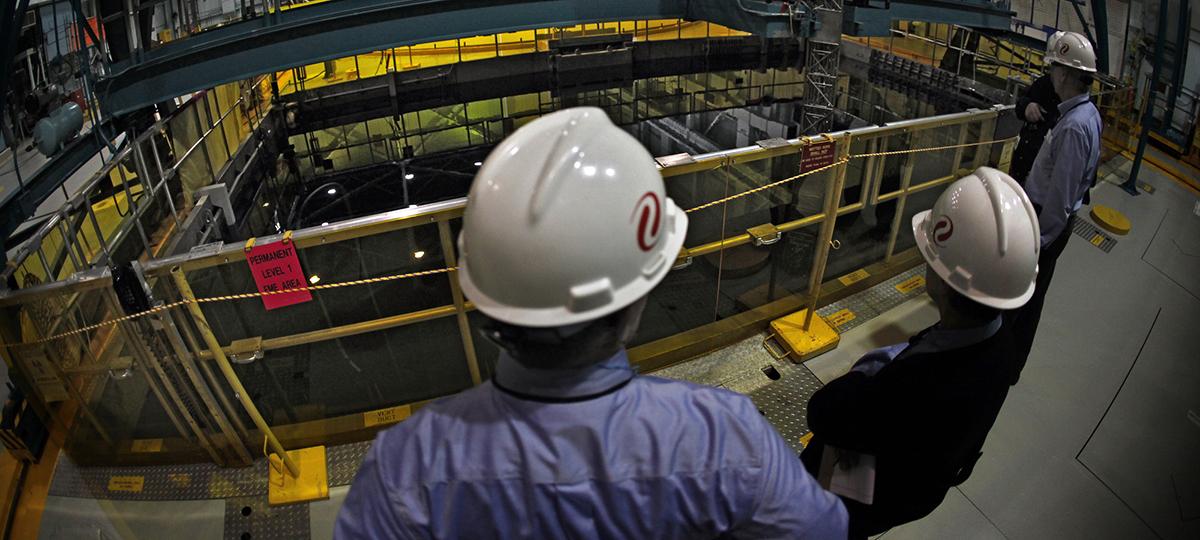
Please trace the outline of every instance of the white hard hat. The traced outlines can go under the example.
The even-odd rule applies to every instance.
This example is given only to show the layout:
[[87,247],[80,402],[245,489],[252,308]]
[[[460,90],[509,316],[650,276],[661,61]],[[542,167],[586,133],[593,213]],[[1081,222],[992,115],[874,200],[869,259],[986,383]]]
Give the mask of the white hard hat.
[[1057,42],[1065,33],[1064,31],[1057,31],[1047,38],[1047,44],[1046,48],[1047,54],[1047,60],[1048,62],[1049,51],[1053,51]]
[[600,108],[584,107],[564,110],[537,119],[512,134],[490,153],[471,186],[459,239],[459,279],[465,294],[483,313],[499,321],[526,327],[555,327],[590,321],[611,314],[639,300],[664,278],[682,248],[688,221],[685,213],[665,195],[664,183],[653,158],[636,139],[614,125]]
[[1096,56],[1093,46],[1086,37],[1078,33],[1058,31],[1047,40],[1047,50],[1044,58],[1047,64],[1056,63],[1068,67],[1091,73],[1097,72],[1096,63]]
[[950,287],[974,301],[998,309],[1013,309],[1024,305],[1033,294],[1040,250],[1040,230],[1034,207],[1019,184],[1007,174],[988,167],[981,167],[973,173],[954,182],[940,196],[932,209],[915,215],[912,220],[914,236],[920,251],[929,265]]

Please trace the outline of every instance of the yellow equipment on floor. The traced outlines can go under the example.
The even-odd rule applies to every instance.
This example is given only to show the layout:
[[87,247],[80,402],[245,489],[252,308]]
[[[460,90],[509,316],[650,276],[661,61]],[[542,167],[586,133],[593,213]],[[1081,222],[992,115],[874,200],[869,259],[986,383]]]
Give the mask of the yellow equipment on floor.
[[[808,310],[803,310],[775,320],[770,323],[771,333],[763,342],[764,347],[776,359],[790,358],[794,363],[800,363],[837,347],[840,341],[840,334],[824,318],[816,314],[812,316],[807,329],[805,329],[805,321]],[[783,350],[779,354],[767,344],[774,338]]]
[[1097,225],[1110,232],[1119,235],[1124,235],[1129,233],[1131,229],[1131,224],[1128,218],[1118,211],[1110,207],[1099,205],[1094,205],[1090,211],[1090,215]]

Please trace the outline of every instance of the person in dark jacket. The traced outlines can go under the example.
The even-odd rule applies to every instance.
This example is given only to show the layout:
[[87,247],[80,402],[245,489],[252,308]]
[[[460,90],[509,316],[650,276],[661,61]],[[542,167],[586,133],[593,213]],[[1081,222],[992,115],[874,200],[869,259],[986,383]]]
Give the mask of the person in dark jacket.
[[864,356],[850,370],[815,393],[807,406],[807,422],[814,435],[801,459],[822,484],[841,496],[849,514],[849,538],[864,538],[928,515],[941,503],[950,488],[967,480],[1007,394],[1015,361],[1006,344],[1011,340],[1002,326],[1001,311],[1021,307],[1033,294],[1039,248],[1037,214],[1024,192],[1012,177],[986,166],[952,184],[939,198],[933,209],[913,217],[913,229],[919,249],[927,262],[926,287],[940,314],[940,321],[905,343],[877,349]]
[[1058,107],[1060,99],[1055,91],[1050,75],[1047,73],[1036,79],[1028,89],[1019,97],[1014,112],[1023,123],[1020,133],[1020,139],[1013,154],[1009,174],[1023,187],[1046,135],[1055,124],[1059,116]]

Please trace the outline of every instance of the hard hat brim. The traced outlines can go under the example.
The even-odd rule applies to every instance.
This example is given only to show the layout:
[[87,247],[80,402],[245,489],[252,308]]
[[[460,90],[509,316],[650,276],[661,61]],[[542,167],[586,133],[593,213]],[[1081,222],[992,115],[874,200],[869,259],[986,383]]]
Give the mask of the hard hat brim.
[[998,309],[1007,310],[1019,308],[1028,302],[1033,295],[1037,280],[1031,280],[1029,286],[1021,295],[1011,298],[999,297],[984,293],[978,290],[958,286],[950,277],[952,273],[945,263],[935,255],[926,233],[929,218],[933,210],[926,210],[913,216],[911,223],[915,241],[922,256],[938,276],[951,288],[970,299],[984,305]]
[[1056,65],[1075,70],[1088,73],[1096,73],[1098,72],[1097,68],[1092,67],[1078,66],[1073,65],[1061,60],[1056,57],[1046,59],[1049,64]]
[[604,317],[632,304],[647,294],[663,280],[672,267],[684,243],[688,224],[687,214],[669,198],[665,202],[673,211],[666,214],[674,219],[668,233],[662,240],[665,244],[661,252],[665,258],[652,276],[642,275],[636,280],[613,292],[612,301],[591,310],[573,311],[564,305],[544,308],[525,308],[512,306],[499,302],[485,294],[477,287],[471,277],[471,270],[467,257],[462,257],[459,262],[458,275],[459,283],[465,295],[479,311],[494,319],[515,325],[536,328],[547,328],[581,323]]

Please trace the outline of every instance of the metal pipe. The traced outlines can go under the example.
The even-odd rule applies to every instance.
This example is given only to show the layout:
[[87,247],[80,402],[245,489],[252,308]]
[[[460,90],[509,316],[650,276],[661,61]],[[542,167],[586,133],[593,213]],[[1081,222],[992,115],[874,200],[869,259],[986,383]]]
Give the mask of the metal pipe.
[[[806,332],[810,327],[813,316],[816,310],[822,280],[828,260],[828,255],[837,217],[836,209],[839,202],[845,179],[848,163],[843,163],[834,169],[831,185],[827,189],[824,210],[825,217],[822,223],[817,245],[817,253],[812,266],[808,291],[809,300],[804,322],[803,328]],[[849,157],[852,138],[848,133],[842,140],[841,148],[838,154],[838,160],[844,160]]]
[[259,431],[265,435],[273,451],[279,456],[287,470],[294,477],[298,477],[300,472],[298,465],[285,450],[253,403],[232,367],[221,346],[209,325],[181,268],[177,266],[171,269],[171,275],[186,304],[198,331],[211,352],[225,378]]
[[[456,316],[470,374],[473,384],[479,385],[482,381],[471,330],[466,311],[464,299],[458,279],[457,272],[447,273],[455,308]],[[449,220],[442,220],[438,222],[438,227],[444,259],[448,267],[457,267],[455,248],[451,236]]]

